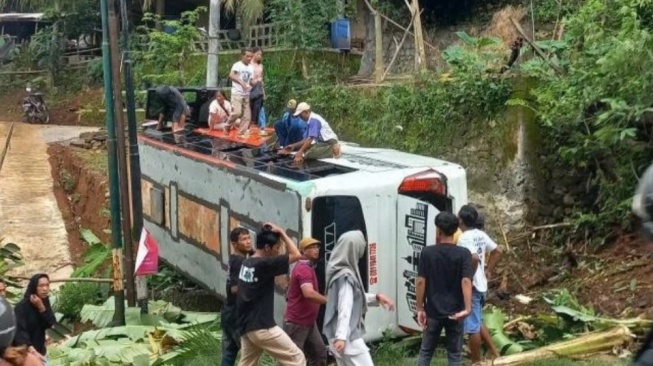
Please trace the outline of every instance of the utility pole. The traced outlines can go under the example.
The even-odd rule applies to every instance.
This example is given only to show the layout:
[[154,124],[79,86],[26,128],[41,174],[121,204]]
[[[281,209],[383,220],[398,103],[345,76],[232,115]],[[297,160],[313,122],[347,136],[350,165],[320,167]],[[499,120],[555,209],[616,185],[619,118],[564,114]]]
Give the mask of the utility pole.
[[218,70],[219,62],[219,41],[218,34],[220,27],[220,0],[210,0],[209,29],[208,52],[207,66],[206,83],[206,87],[217,87],[219,76]]
[[[123,70],[126,93],[126,100],[129,147],[129,168],[131,200],[132,226],[131,236],[132,242],[138,242],[143,225],[142,207],[141,186],[141,174],[137,135],[138,126],[136,121],[135,100],[131,53],[129,41],[129,15],[128,11],[127,0],[120,0],[120,8],[122,28],[123,62]],[[141,309],[144,314],[148,313],[147,288],[147,277],[140,276],[135,279],[137,290],[136,296]]]
[[135,306],[134,274],[134,265],[133,246],[131,238],[131,219],[126,154],[127,148],[125,138],[125,134],[126,130],[123,115],[123,111],[120,76],[120,56],[119,43],[118,20],[116,13],[116,0],[109,0],[109,39],[111,51],[111,66],[114,100],[113,106],[115,118],[115,128],[117,140],[117,150],[122,219],[122,232],[124,244],[124,251],[123,266],[126,285],[127,299],[128,305],[131,307]]
[[112,73],[109,40],[108,11],[107,0],[101,0],[102,36],[102,52],[104,83],[104,91],[106,111],[105,119],[107,132],[107,141],[110,199],[111,225],[111,236],[113,248],[113,290],[115,302],[115,309],[113,322],[118,325],[125,325],[125,300],[123,284],[122,265],[123,256],[122,243],[120,232],[120,201],[119,180],[117,167],[116,138],[114,119],[113,99]]

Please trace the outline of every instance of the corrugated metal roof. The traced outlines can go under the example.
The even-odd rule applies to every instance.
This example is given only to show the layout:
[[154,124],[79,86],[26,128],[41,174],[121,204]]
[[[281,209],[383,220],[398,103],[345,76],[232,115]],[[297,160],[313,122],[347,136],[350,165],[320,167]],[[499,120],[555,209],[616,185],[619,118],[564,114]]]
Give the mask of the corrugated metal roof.
[[44,13],[2,13],[0,16],[0,22],[7,22],[28,21],[40,21],[44,19]]

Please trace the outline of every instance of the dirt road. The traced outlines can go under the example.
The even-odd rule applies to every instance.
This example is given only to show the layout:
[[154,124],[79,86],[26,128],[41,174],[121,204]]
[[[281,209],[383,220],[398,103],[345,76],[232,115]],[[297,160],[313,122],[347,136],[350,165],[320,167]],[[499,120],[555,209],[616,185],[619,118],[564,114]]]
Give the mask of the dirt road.
[[[53,192],[53,184],[47,150],[47,143],[67,140],[76,137],[82,132],[96,129],[65,126],[44,126],[16,123],[10,145],[0,175],[0,240],[4,243],[13,242],[20,246],[26,265],[16,270],[15,275],[28,276],[40,272],[48,273],[52,279],[69,277],[73,270],[65,225]],[[3,147],[10,128],[11,123],[0,123],[0,153]]]

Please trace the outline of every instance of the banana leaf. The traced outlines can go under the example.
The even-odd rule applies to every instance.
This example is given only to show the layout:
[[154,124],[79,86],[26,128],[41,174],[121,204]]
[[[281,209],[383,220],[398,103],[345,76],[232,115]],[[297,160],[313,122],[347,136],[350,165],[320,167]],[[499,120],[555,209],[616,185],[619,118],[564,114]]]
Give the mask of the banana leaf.
[[634,331],[642,331],[648,329],[653,325],[653,321],[641,318],[625,319],[623,320],[619,319],[605,318],[583,313],[563,305],[561,306],[553,306],[552,308],[555,313],[564,319],[571,320],[577,322],[587,323],[592,325],[594,329],[601,330],[609,329],[618,326],[624,326]]
[[524,348],[519,344],[513,341],[504,334],[503,329],[505,322],[505,316],[498,307],[484,312],[483,321],[489,332],[496,347],[500,350],[501,355],[510,355],[520,353],[524,351]]

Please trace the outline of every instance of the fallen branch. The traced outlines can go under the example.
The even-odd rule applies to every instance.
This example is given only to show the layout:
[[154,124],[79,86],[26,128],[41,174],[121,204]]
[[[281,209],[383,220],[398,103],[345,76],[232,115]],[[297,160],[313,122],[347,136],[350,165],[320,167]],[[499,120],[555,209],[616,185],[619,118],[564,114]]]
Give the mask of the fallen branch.
[[561,67],[553,60],[547,57],[541,49],[528,37],[523,29],[520,24],[511,17],[509,18],[516,29],[520,34],[525,41],[532,47],[536,54],[546,61],[549,62],[556,71],[561,72],[563,71]]
[[[364,0],[367,6],[373,14],[378,13],[380,17],[384,19],[393,25],[406,32],[414,37],[415,35],[414,33],[409,31],[410,25],[407,29],[390,18],[379,12],[371,6],[371,5],[368,0]],[[437,47],[425,41],[423,41],[424,44],[428,46],[432,49],[437,51],[438,49]]]
[[573,223],[563,222],[564,223],[559,223],[547,225],[537,226],[531,228],[532,231],[545,230],[549,229],[553,229],[563,227],[568,227],[573,226]]
[[498,358],[492,362],[492,366],[514,366],[528,364],[538,361],[560,357],[573,357],[586,356],[612,350],[615,347],[623,346],[631,342],[632,334],[628,328],[624,327],[618,327],[608,331],[590,333],[568,341],[560,342],[556,343],[530,351]]
[[[55,283],[66,282],[64,283],[72,282],[76,282],[99,283],[113,283],[113,279],[105,278],[68,278],[64,279],[50,279],[50,283]],[[15,277],[12,277],[19,280],[29,280],[32,278],[30,277],[24,277],[19,276]]]
[[0,157],[0,170],[1,170],[3,165],[6,154],[9,148],[11,138],[13,134],[14,124],[15,123],[12,123],[8,134],[6,140],[4,148]]
[[[386,77],[390,71],[406,39],[408,34],[409,28],[413,25],[416,18],[415,14],[413,14],[411,20],[411,21],[407,29],[405,30],[401,40],[397,46],[394,54],[390,62],[383,75],[381,80],[385,80]],[[421,17],[421,13],[420,11],[420,15]]]
[[507,237],[506,233],[503,228],[503,225],[495,205],[494,209],[497,222],[506,246],[506,250],[508,253],[511,252],[510,246]]

